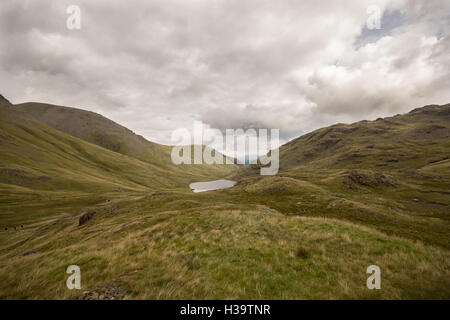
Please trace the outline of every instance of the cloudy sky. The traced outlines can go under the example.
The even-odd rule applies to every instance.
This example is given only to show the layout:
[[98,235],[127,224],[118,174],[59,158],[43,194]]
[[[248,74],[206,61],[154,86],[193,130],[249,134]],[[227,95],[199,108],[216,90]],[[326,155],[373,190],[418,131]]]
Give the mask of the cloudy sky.
[[[199,120],[214,128],[279,128],[282,140],[286,141],[314,129],[339,122],[351,122],[402,113],[427,104],[450,103],[450,1],[446,0],[351,0],[347,1],[253,0],[152,0],[148,1],[76,0],[1,0],[0,5],[0,93],[14,103],[36,101],[78,107],[100,113],[153,141],[170,144],[171,133],[178,128],[191,128],[194,120]],[[71,30],[66,27],[67,8],[75,3],[81,9],[81,30]],[[367,28],[368,19],[373,22],[374,12],[367,8],[377,5],[381,14],[381,29]]]

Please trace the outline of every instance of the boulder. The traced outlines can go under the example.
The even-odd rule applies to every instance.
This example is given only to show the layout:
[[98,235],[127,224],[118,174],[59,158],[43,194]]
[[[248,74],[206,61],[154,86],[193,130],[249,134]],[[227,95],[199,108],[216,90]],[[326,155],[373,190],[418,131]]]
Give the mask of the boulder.
[[79,226],[86,224],[88,221],[92,219],[96,212],[94,211],[89,211],[87,212],[82,214],[79,219]]

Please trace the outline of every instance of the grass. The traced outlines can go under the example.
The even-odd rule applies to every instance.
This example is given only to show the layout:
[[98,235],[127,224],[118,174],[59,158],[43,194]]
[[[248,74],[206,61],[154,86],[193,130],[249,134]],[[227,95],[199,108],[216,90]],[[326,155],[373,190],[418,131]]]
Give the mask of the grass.
[[[78,264],[82,271],[82,290],[89,290],[118,279],[131,297],[141,299],[203,299],[207,298],[242,299],[345,299],[352,298],[373,299],[401,299],[448,298],[450,293],[448,260],[450,256],[447,251],[407,240],[388,236],[371,229],[331,219],[286,216],[265,206],[231,205],[225,209],[218,205],[171,211],[155,210],[150,199],[145,198],[119,201],[115,212],[104,206],[89,224],[79,227],[75,216],[68,216],[38,230],[1,235],[2,239],[17,244],[13,247],[2,247],[0,294],[2,298],[19,298],[62,299],[69,298],[75,294],[65,288],[65,268],[71,264]],[[371,264],[379,265],[382,271],[382,291],[370,291],[365,287],[366,269]],[[22,256],[25,251],[39,247],[39,253]],[[128,209],[134,212],[132,221]]]
[[[300,299],[448,299],[450,259],[446,215],[438,210],[422,212],[416,201],[406,202],[412,192],[400,183],[394,194],[382,188],[370,188],[356,191],[347,189],[343,182],[318,184],[292,177],[288,179],[268,178],[277,180],[276,185],[302,185],[301,190],[267,189],[266,181],[254,183],[252,178],[241,179],[239,184],[232,189],[194,194],[188,191],[144,192],[123,192],[70,196],[70,192],[54,194],[50,200],[32,199],[3,203],[0,210],[10,213],[1,219],[15,225],[25,224],[25,231],[0,233],[0,298],[15,298],[64,299],[73,297],[74,293],[65,288],[65,268],[71,264],[80,265],[82,272],[83,292],[119,280],[129,298],[146,299],[204,298],[245,299],[259,298]],[[372,264],[380,265],[382,272],[382,291],[369,291],[365,286],[365,268]],[[78,226],[78,215],[90,209],[97,211],[95,217],[84,226]],[[436,195],[422,196],[420,203],[432,202]],[[38,253],[22,256],[33,249],[39,249]],[[312,175],[308,179],[320,181],[319,177]],[[440,202],[449,200],[438,196]]]
[[[0,299],[69,299],[80,293],[68,290],[65,285],[67,265],[79,265],[82,273],[82,293],[116,282],[126,294],[126,298],[151,299],[450,299],[450,226],[448,212],[450,204],[450,177],[447,140],[438,135],[431,142],[424,139],[434,134],[432,128],[422,130],[427,122],[420,110],[408,116],[408,121],[401,117],[385,121],[322,129],[301,139],[309,141],[303,151],[297,140],[283,148],[279,175],[269,177],[259,176],[259,171],[250,168],[190,166],[175,169],[157,164],[166,154],[157,152],[156,160],[133,156],[134,149],[126,145],[117,146],[118,141],[111,132],[107,140],[87,142],[31,119],[19,112],[0,110]],[[193,194],[188,188],[189,182],[215,179],[228,176],[238,181],[234,188]],[[405,142],[399,153],[409,158],[398,162],[387,162],[392,156],[392,148],[398,141],[387,141],[384,134],[393,129],[397,137],[420,135],[418,140]],[[368,290],[366,268],[374,264],[381,267],[381,290]],[[328,139],[342,139],[341,134],[348,139],[322,152],[323,158],[310,162],[308,154]],[[375,129],[381,132],[380,141],[372,139],[379,147],[363,148]],[[96,211],[93,219],[79,227],[79,215],[90,210]],[[99,146],[100,142],[118,149],[119,153]],[[349,152],[344,145],[349,142],[353,150]],[[384,128],[393,120],[392,128]],[[420,123],[415,129],[411,122]],[[434,124],[439,132],[442,126]]]
[[302,258],[307,258],[309,254],[308,255],[308,250],[305,248],[301,246],[296,249],[296,253],[295,253],[297,257]]

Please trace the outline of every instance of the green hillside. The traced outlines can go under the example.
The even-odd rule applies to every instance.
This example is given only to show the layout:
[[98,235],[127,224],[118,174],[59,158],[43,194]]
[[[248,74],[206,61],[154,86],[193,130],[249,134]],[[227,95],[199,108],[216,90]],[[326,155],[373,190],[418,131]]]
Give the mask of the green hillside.
[[9,100],[8,100],[2,95],[0,95],[0,107],[11,107],[12,105]]
[[136,135],[130,130],[96,113],[80,109],[40,103],[24,103],[15,105],[14,109],[25,113],[53,128],[110,150],[137,158],[143,161],[167,165],[164,156],[170,156],[170,147],[161,145],[147,141],[141,136]]
[[[280,173],[275,176],[260,176],[258,167],[190,165],[175,167],[168,158],[170,150],[163,146],[144,140],[127,129],[99,115],[77,109],[38,104],[12,105],[1,96],[0,106],[0,299],[171,299],[175,298],[250,299],[450,299],[450,213],[449,105],[419,108],[405,115],[347,125],[341,124],[318,130],[290,142],[280,149]],[[215,179],[229,176],[239,182],[231,189],[198,193],[190,192],[189,182]],[[79,265],[82,271],[82,291],[69,291],[65,284],[67,265]],[[382,273],[382,290],[366,289],[366,268],[373,264],[380,266]]]
[[407,114],[370,121],[361,121],[350,125],[338,124],[311,132],[291,141],[280,148],[281,170],[288,171],[297,166],[305,165],[316,168],[340,168],[357,167],[363,169],[398,169],[407,168],[416,169],[431,163],[448,159],[450,147],[450,104],[441,106],[433,105],[415,109]]
[[102,147],[137,159],[154,165],[160,168],[165,168],[173,172],[186,172],[202,176],[206,175],[223,176],[236,169],[232,166],[218,166],[212,165],[208,166],[174,165],[171,160],[170,156],[171,152],[171,147],[151,142],[141,136],[136,134],[130,130],[97,113],[75,108],[39,103],[31,102],[11,106],[16,110],[20,111],[45,124],[53,128]]
[[[1,298],[37,299],[207,299],[356,299],[448,299],[450,294],[448,261],[450,257],[448,251],[403,239],[387,236],[372,229],[328,219],[318,219],[287,216],[265,206],[235,205],[220,201],[225,190],[213,195],[201,194],[195,199],[190,195],[171,194],[164,196],[135,198],[94,207],[97,215],[85,225],[79,226],[76,214],[66,214],[56,221],[36,229],[8,235],[0,234],[1,271],[0,294]],[[82,269],[82,289],[77,292],[67,290],[65,269],[73,263]],[[366,286],[366,268],[373,264],[380,266],[382,273],[382,290],[368,290]]]
[[[108,197],[108,193],[117,194],[128,192],[148,192],[169,190],[189,190],[188,184],[195,181],[220,177],[230,173],[230,166],[217,167],[210,170],[204,170],[202,175],[193,172],[202,170],[172,170],[100,147],[49,127],[41,122],[31,119],[29,115],[13,109],[2,107],[0,111],[0,188],[1,192],[0,201],[5,207],[2,213],[1,226],[7,225],[18,216],[14,206],[17,201],[44,199],[56,199],[80,197],[98,197],[102,199]],[[31,214],[27,214],[27,221]]]

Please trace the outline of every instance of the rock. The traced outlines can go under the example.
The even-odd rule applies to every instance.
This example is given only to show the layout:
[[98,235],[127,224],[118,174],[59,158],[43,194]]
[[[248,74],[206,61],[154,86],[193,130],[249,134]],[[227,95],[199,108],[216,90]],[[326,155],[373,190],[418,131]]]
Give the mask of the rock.
[[113,282],[107,283],[100,286],[91,291],[85,291],[81,294],[74,297],[71,299],[78,300],[114,300],[123,299],[126,295],[126,293],[117,280]]
[[35,248],[31,250],[24,253],[23,256],[25,256],[38,253],[41,251],[37,248]]
[[96,212],[94,211],[88,211],[80,216],[79,221],[79,226],[80,226],[86,223],[90,220],[92,219]]
[[344,182],[349,189],[356,189],[358,184],[359,185],[371,187],[397,187],[392,177],[386,175],[378,172],[374,172],[367,170],[352,170],[346,173]]
[[164,196],[169,194],[170,193],[162,192],[157,192],[152,194],[151,193],[150,199],[152,199],[158,196]]

